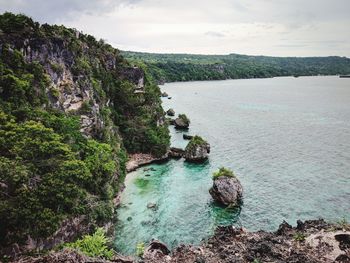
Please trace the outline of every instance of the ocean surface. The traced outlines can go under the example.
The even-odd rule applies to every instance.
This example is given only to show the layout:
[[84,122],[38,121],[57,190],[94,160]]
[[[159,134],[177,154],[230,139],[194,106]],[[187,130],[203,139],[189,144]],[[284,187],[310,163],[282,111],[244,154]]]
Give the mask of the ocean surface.
[[[127,254],[134,254],[137,244],[155,238],[161,240],[171,247],[184,243],[197,244],[212,234],[216,226],[231,224],[244,227],[250,230],[264,230],[275,231],[283,219],[295,226],[296,220],[316,219],[321,217],[334,222],[344,218],[350,221],[350,79],[343,79],[335,77],[291,77],[259,79],[172,83],[161,86],[161,90],[167,92],[172,99],[162,98],[164,110],[173,108],[177,114],[185,112],[191,121],[189,135],[199,134],[211,144],[210,160],[206,163],[199,165],[173,160],[163,164],[150,165],[155,171],[146,171],[142,168],[128,175],[126,181],[126,188],[122,195],[122,204],[118,211],[117,231],[115,245],[117,250]],[[222,166],[232,169],[243,185],[244,191],[244,200],[241,209],[226,209],[213,203],[208,191],[212,183],[211,174]],[[182,139],[183,132],[176,131],[170,125],[172,146],[185,147],[188,142]],[[157,209],[146,208],[148,203],[156,203]]]

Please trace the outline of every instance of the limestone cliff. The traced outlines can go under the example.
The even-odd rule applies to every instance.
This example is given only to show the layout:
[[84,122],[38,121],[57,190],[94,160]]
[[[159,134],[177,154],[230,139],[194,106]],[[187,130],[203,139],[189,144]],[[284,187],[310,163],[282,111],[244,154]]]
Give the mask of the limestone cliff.
[[[25,16],[6,13],[0,16],[0,133],[3,140],[0,140],[0,195],[1,199],[0,214],[0,248],[8,248],[3,251],[17,253],[34,249],[49,249],[63,242],[73,240],[76,236],[92,230],[94,226],[106,224],[113,219],[114,210],[113,199],[117,194],[124,177],[127,153],[145,153],[157,156],[165,155],[169,147],[169,133],[164,120],[164,111],[161,106],[159,88],[147,74],[147,68],[140,68],[130,64],[121,56],[119,51],[101,40],[97,41],[94,37],[63,26],[40,24]],[[18,183],[20,175],[22,184]]]

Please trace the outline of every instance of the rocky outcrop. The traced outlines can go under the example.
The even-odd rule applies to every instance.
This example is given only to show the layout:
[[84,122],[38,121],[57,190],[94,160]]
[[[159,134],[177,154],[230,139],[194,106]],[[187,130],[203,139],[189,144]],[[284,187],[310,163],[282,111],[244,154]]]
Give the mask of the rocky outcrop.
[[95,258],[89,257],[85,255],[78,251],[70,249],[66,249],[56,252],[52,252],[47,255],[36,257],[24,257],[15,262],[20,263],[68,263],[66,262],[73,263],[113,263],[111,262],[118,263],[133,263],[135,262],[133,258],[116,255],[110,260],[106,260],[101,258]]
[[209,190],[210,194],[214,200],[224,205],[227,205],[234,206],[238,205],[242,198],[243,194],[243,189],[241,184],[237,178],[235,177],[224,176],[220,176],[220,177],[214,179],[212,188]]
[[190,140],[194,137],[192,136],[187,134],[183,134],[183,139],[188,140]]
[[209,143],[208,143],[200,137],[198,136],[194,136],[188,144],[185,149],[185,151],[184,158],[189,162],[202,162],[208,159],[208,158],[210,151],[210,147]]
[[143,90],[144,88],[144,79],[145,77],[144,72],[141,68],[134,66],[132,67],[127,67],[122,70],[121,75],[122,78],[128,80],[134,84],[135,86],[135,90]]
[[184,156],[185,152],[183,149],[174,147],[171,147],[169,153],[169,157],[177,159],[182,158]]
[[143,257],[146,262],[155,262],[158,260],[164,260],[171,259],[170,255],[169,257],[170,251],[166,245],[158,240],[152,240],[144,252]]
[[185,129],[185,130],[189,128],[189,123],[180,118],[176,118],[174,121],[175,128],[178,129]]
[[[313,263],[350,262],[350,224],[328,224],[322,219],[302,222],[298,221],[296,227],[293,227],[286,222],[282,223],[276,232],[269,232],[263,231],[253,232],[249,232],[242,228],[237,228],[233,226],[223,226],[216,229],[215,234],[200,246],[185,245],[181,245],[172,251],[163,243],[157,240],[152,240],[148,247],[144,250],[143,259],[144,263],[217,263],[226,263],[271,262],[282,263],[286,262],[305,263]],[[32,257],[23,257],[15,262],[26,263],[38,263],[44,262],[61,263],[65,262],[78,263],[83,263],[87,262],[96,263],[108,263],[113,262],[126,263],[141,262],[135,258],[125,257],[117,255],[110,261],[102,259],[87,257],[76,251],[67,249],[57,252],[52,252],[47,255]]]
[[163,162],[167,160],[168,160],[168,152],[167,154],[163,156],[158,158],[153,156],[154,155],[148,154],[139,153],[137,154],[133,154],[129,155],[129,159],[126,164],[126,170],[127,172],[131,172],[134,171],[140,167],[150,164],[159,162]]
[[190,121],[186,115],[184,114],[179,114],[178,118],[175,119],[174,124],[176,129],[185,130],[187,130],[189,127]]
[[175,116],[175,111],[171,108],[166,112],[168,116]]
[[314,221],[298,222],[298,227],[293,227],[284,222],[279,228],[279,230],[273,233],[263,231],[253,232],[248,232],[241,228],[236,228],[232,226],[218,227],[213,237],[200,246],[182,245],[173,250],[170,255],[159,253],[145,257],[145,263],[162,263],[166,262],[171,263],[192,263],[196,262],[215,263],[225,263],[272,262],[285,263],[283,262],[308,263],[350,262],[350,230],[349,224],[345,230],[342,226],[328,224],[322,220],[316,220]]

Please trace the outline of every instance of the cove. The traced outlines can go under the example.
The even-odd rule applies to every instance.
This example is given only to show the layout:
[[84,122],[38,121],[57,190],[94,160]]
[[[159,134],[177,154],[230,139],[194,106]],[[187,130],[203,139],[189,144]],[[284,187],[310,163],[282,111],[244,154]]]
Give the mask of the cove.
[[[156,238],[173,247],[181,243],[197,244],[212,234],[216,226],[230,224],[242,226],[250,230],[274,230],[284,219],[294,225],[297,219],[315,219],[321,217],[333,222],[342,218],[350,219],[350,107],[350,80],[336,77],[287,77],[283,78],[172,83],[161,86],[162,91],[166,91],[173,99],[163,99],[163,109],[173,108],[177,114],[184,113],[192,120],[188,134],[201,136],[211,144],[211,151],[209,161],[201,165],[172,160],[163,164],[155,164],[128,174],[121,200],[116,227],[115,247],[118,251],[128,254],[134,254],[137,243],[147,242],[152,238]],[[211,174],[221,166],[233,169],[244,187],[244,200],[241,209],[225,209],[213,203],[208,192],[212,182]],[[170,127],[173,146],[185,148],[187,141],[182,139],[183,132],[179,132]],[[156,209],[147,208],[148,203],[156,203]]]

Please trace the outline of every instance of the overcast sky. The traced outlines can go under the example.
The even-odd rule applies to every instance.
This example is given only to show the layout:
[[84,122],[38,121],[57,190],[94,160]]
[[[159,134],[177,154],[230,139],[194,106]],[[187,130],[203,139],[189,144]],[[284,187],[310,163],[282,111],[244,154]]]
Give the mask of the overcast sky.
[[102,39],[104,39],[118,49],[150,52],[175,53],[225,54],[232,53],[259,55],[292,56],[321,56],[336,55],[350,57],[350,0],[59,0],[0,0],[0,12],[8,11],[24,13],[41,22],[61,24],[78,29]]

